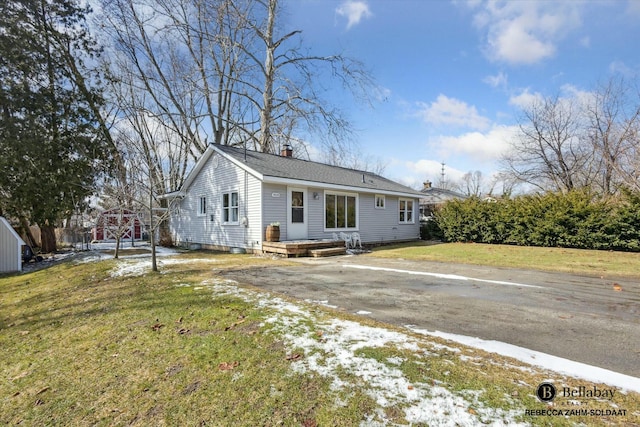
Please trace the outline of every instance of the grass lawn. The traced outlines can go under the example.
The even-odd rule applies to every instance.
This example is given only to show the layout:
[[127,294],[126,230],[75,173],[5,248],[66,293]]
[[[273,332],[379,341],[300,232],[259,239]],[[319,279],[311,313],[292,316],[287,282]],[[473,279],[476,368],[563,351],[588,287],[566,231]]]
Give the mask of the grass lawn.
[[597,277],[604,276],[615,276],[635,278],[640,278],[640,253],[554,248],[530,247],[468,243],[436,243],[423,241],[375,248],[370,256],[390,258],[401,258],[412,260],[465,263],[471,264],[553,271],[588,275]]
[[[617,392],[613,400],[589,400],[581,409],[626,409],[626,416],[538,417],[525,415],[525,409],[548,408],[534,397],[535,386],[544,380],[552,380],[559,386],[594,386],[587,381],[572,379],[509,359],[314,305],[289,300],[228,281],[217,275],[220,270],[287,262],[249,256],[197,252],[161,258],[159,274],[148,271],[147,260],[141,258],[84,262],[69,260],[35,272],[0,276],[0,425],[149,425],[278,426],[433,425],[448,419],[465,425],[520,422],[541,425],[640,423],[640,394]],[[555,401],[556,408],[567,401]]]

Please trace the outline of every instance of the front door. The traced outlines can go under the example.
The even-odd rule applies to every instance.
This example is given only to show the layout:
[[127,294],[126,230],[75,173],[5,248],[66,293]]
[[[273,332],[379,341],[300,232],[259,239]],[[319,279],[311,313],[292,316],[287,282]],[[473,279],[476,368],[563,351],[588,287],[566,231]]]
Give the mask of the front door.
[[288,196],[287,231],[286,240],[302,240],[308,238],[307,211],[307,191],[303,188],[290,188],[288,190]]

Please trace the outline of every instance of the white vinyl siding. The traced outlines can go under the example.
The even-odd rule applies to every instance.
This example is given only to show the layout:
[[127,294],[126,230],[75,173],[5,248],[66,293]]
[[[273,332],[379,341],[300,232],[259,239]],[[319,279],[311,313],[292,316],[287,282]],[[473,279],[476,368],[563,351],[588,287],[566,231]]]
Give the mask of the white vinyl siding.
[[[419,222],[399,224],[399,198],[386,195],[385,205],[385,209],[375,209],[375,198],[374,194],[361,194],[359,196],[360,205],[359,220],[359,231],[363,243],[385,243],[400,240],[410,240],[419,238]],[[417,205],[417,199],[414,199],[414,205]]]
[[266,231],[266,225],[276,222],[280,223],[280,240],[286,240],[287,232],[287,186],[276,184],[263,184],[262,188],[263,208],[263,219],[262,217],[263,227],[262,234],[263,238]]
[[[223,248],[240,247],[248,249],[259,249],[262,240],[261,223],[262,200],[261,195],[262,182],[219,155],[217,162],[211,157],[187,190],[184,199],[179,203],[178,208],[171,216],[171,229],[176,243],[197,243]],[[224,218],[225,209],[223,203],[224,193],[229,194],[234,193],[232,203],[236,206],[229,206],[227,212],[234,221],[225,223]],[[206,198],[206,215],[200,215],[200,201],[202,197]]]
[[7,272],[22,271],[22,246],[24,243],[19,236],[4,217],[0,217],[0,272]]

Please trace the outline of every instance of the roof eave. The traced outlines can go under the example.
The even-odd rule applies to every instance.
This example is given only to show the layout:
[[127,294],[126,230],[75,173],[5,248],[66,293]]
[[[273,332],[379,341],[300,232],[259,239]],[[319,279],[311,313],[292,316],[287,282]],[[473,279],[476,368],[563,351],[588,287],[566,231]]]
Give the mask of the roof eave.
[[272,176],[265,175],[262,180],[266,183],[292,185],[315,187],[319,187],[325,189],[329,189],[348,192],[375,194],[384,195],[389,195],[412,198],[420,198],[420,193],[416,192],[409,192],[375,188],[363,187],[358,186],[327,183],[317,181],[303,180],[291,178]]

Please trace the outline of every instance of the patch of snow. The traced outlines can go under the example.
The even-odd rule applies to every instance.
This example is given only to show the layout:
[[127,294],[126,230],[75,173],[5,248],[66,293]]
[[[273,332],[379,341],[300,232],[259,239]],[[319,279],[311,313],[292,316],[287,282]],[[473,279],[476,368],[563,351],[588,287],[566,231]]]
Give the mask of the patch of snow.
[[338,307],[339,306],[329,304],[329,301],[327,300],[317,300],[305,299],[305,303],[306,302],[314,304],[322,305],[329,308],[337,309]]
[[476,348],[516,359],[528,364],[551,370],[565,375],[590,381],[614,386],[624,390],[640,392],[640,378],[634,377],[609,370],[574,361],[502,342],[471,337],[437,331],[433,332],[421,329],[408,328],[414,332],[426,335],[435,336]]
[[[144,255],[144,258],[135,257],[132,261],[131,259],[118,259],[118,264],[110,273],[111,277],[127,277],[143,275],[151,270],[152,265],[152,261],[148,255]],[[159,268],[174,265],[188,264],[200,262],[205,263],[214,263],[218,262],[217,260],[212,258],[194,259],[177,259],[168,257],[161,259],[156,259]]]
[[354,314],[363,315],[367,315],[372,314],[371,312],[363,310],[359,310],[361,311],[358,311]]
[[[115,243],[109,242],[91,243],[91,251],[82,252],[76,263],[81,263],[96,262],[110,259],[114,259],[113,254],[105,253],[107,251],[111,251],[115,250]],[[119,260],[132,259],[146,259],[151,257],[151,248],[149,244],[144,242],[136,242],[132,248],[130,242],[121,244],[121,249],[140,249],[150,251],[147,253],[128,255],[125,252],[119,255]],[[178,255],[177,251],[173,249],[160,246],[156,246],[156,255],[159,257],[168,257]]]
[[[389,358],[388,364],[358,354],[358,350],[365,348],[378,348],[389,346],[410,351],[428,357],[429,353],[422,349],[418,340],[406,334],[381,328],[366,326],[356,322],[336,319],[323,320],[305,308],[266,293],[259,293],[237,287],[232,280],[211,279],[202,284],[217,294],[234,295],[276,312],[262,324],[267,325],[285,341],[290,348],[303,348],[304,357],[291,363],[292,370],[302,373],[313,372],[331,380],[331,390],[360,389],[371,397],[379,407],[375,413],[368,416],[361,424],[366,426],[387,425],[387,420],[383,408],[395,407],[404,409],[406,420],[411,423],[424,423],[437,426],[477,425],[489,420],[494,425],[518,425],[513,421],[519,413],[484,407],[477,398],[482,391],[467,394],[472,400],[451,392],[436,382],[422,383],[411,383],[397,366],[403,362],[401,358]],[[353,383],[340,372],[348,372],[358,378]],[[335,402],[345,404],[338,396]],[[472,405],[476,413],[468,411]]]

